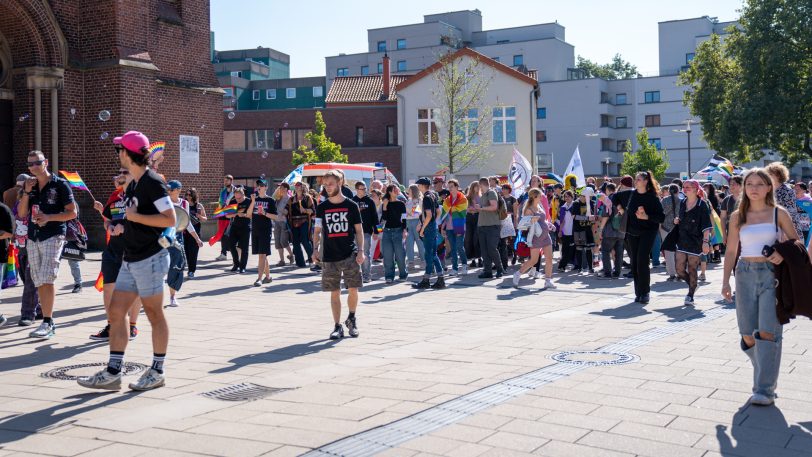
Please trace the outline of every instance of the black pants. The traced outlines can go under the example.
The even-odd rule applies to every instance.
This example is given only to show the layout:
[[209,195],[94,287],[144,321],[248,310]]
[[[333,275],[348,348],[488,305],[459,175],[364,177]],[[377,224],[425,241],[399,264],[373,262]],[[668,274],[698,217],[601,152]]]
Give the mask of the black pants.
[[196,241],[187,231],[184,235],[184,250],[186,254],[186,258],[188,270],[191,274],[192,273],[196,272],[197,261],[198,261],[199,248]]
[[656,235],[656,231],[646,231],[637,236],[631,235],[627,235],[626,239],[628,242],[631,270],[634,276],[634,285],[636,298],[650,293],[650,254],[653,247]]
[[478,218],[478,214],[474,213],[470,213],[466,215],[466,229],[464,237],[464,245],[466,256],[468,260],[473,260],[481,257],[478,234],[477,232]]
[[[231,253],[234,267],[241,269],[246,269],[249,252],[248,250],[250,238],[250,227],[232,227],[230,235],[230,239]],[[238,247],[240,249],[240,253],[236,252]]]
[[500,238],[497,247],[500,257],[501,265],[505,271],[508,267],[508,260],[509,258],[507,238]]
[[574,262],[575,247],[574,238],[572,235],[563,235],[561,242],[561,254],[560,261],[558,267],[560,269],[565,269],[567,265]]

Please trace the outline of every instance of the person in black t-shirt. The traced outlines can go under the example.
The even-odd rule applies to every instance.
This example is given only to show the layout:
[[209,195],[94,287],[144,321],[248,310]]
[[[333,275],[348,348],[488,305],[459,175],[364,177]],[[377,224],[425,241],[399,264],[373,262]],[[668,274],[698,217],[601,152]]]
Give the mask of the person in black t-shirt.
[[248,257],[248,247],[251,235],[251,224],[253,209],[252,201],[246,197],[244,188],[238,186],[234,192],[234,197],[229,203],[229,205],[237,204],[237,213],[226,216],[231,221],[227,231],[229,235],[233,266],[230,271],[244,274],[246,270]]
[[379,223],[378,215],[375,203],[367,193],[367,188],[364,182],[360,181],[355,183],[356,195],[350,198],[358,205],[361,214],[362,224],[364,235],[365,261],[362,267],[362,274],[363,282],[367,283],[371,281],[371,266],[372,254],[370,250],[372,246],[372,240],[378,237],[377,230]]
[[169,254],[159,241],[165,232],[172,238],[176,221],[174,207],[168,195],[166,183],[159,175],[147,167],[150,140],[140,132],[131,131],[113,140],[122,166],[127,169],[133,180],[127,187],[125,193],[125,212],[123,261],[117,279],[108,314],[110,322],[110,358],[106,368],[92,376],[79,378],[78,383],[84,387],[108,390],[120,390],[124,355],[128,339],[126,315],[135,300],[139,296],[152,326],[153,360],[152,365],[138,381],[129,385],[130,389],[139,391],[157,388],[165,384],[163,364],[168,344],[169,330],[163,311],[164,283],[169,267]]
[[[413,284],[413,287],[417,289],[441,289],[445,287],[443,266],[437,255],[437,251],[439,232],[437,221],[439,211],[439,196],[430,189],[431,183],[428,178],[424,178],[417,179],[416,183],[423,194],[422,207],[423,211],[420,218],[419,233],[420,237],[423,241],[426,264],[426,269],[423,278],[419,283]],[[436,273],[437,277],[435,284],[430,284],[430,278],[432,273]]]
[[252,221],[253,228],[252,233],[252,250],[253,254],[258,255],[258,276],[253,285],[257,287],[271,282],[270,267],[268,257],[271,253],[271,245],[272,221],[278,220],[275,200],[267,194],[268,185],[267,181],[261,179],[256,181],[257,193],[251,195],[251,199],[253,204]]
[[[328,199],[320,203],[316,209],[315,230],[313,236],[314,247],[313,252],[314,260],[322,262],[322,290],[331,292],[331,306],[334,323],[334,328],[330,335],[330,339],[341,339],[345,334],[340,322],[341,314],[340,292],[342,278],[348,290],[348,302],[349,316],[344,323],[347,327],[349,336],[356,338],[359,334],[355,315],[358,303],[358,290],[362,285],[362,278],[360,266],[364,263],[364,239],[361,215],[357,204],[340,193],[340,187],[344,176],[339,170],[329,170],[323,177],[322,182],[328,194]],[[322,240],[322,232],[324,232],[323,254],[319,247]]]
[[406,204],[397,198],[397,186],[391,184],[386,188],[386,192],[382,199],[382,222],[384,226],[382,237],[381,251],[383,255],[385,278],[386,283],[393,283],[395,275],[395,264],[397,264],[400,280],[406,279],[408,275],[405,258],[405,250],[403,243],[405,236],[406,225],[405,221],[406,215]]

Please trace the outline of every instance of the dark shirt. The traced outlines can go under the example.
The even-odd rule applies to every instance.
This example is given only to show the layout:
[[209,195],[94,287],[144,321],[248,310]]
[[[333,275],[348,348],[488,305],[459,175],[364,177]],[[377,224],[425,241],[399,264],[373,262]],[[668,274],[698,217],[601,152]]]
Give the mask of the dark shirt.
[[[252,221],[254,226],[254,230],[270,231],[271,224],[272,220],[268,218],[267,214],[277,214],[276,204],[272,197],[269,196],[263,197],[256,196],[254,202],[254,207],[252,217]],[[264,210],[264,213],[260,213],[260,209]]]
[[438,198],[437,194],[430,190],[424,194],[422,205],[422,210],[420,218],[421,223],[425,223],[425,215],[426,211],[430,211],[432,218],[432,224],[437,222],[433,220],[436,218],[436,211],[438,207]]
[[[28,200],[29,204],[29,222],[33,214],[31,209],[34,205],[38,205],[40,213],[50,215],[59,214],[65,211],[65,206],[74,202],[73,193],[67,181],[59,177],[55,174],[51,174],[51,178],[46,184],[44,188],[40,189],[38,184],[33,188]],[[34,223],[29,223],[29,239],[36,241],[43,241],[55,236],[62,235],[66,235],[66,222],[58,222],[54,221],[48,223],[41,227]]]
[[687,201],[683,202],[679,214],[680,223],[677,244],[677,250],[686,253],[698,255],[702,254],[703,235],[704,231],[712,228],[712,224],[710,216],[710,209],[707,203],[702,200],[698,200],[698,202],[690,211],[686,211],[687,207]]
[[[664,213],[661,201],[655,192],[638,193],[635,189],[614,194],[620,196],[613,200],[616,204],[621,204],[628,213],[627,233],[636,236],[646,232],[659,230],[659,224],[663,222],[664,218]],[[638,219],[636,215],[638,209],[641,205],[648,216],[647,220]]]
[[[108,221],[111,229],[124,223],[126,208],[125,194],[123,190],[116,190],[111,196],[103,209],[102,214]],[[119,256],[124,252],[124,234],[115,236],[111,235],[107,248],[111,251]]]
[[354,196],[350,199],[358,205],[359,210],[361,214],[362,224],[364,233],[369,234],[375,233],[375,228],[379,223],[376,205],[372,199],[367,194],[363,197]]
[[357,253],[358,249],[355,239],[355,225],[362,223],[360,210],[355,202],[346,198],[341,203],[335,204],[326,199],[316,207],[316,225],[321,227],[324,234],[323,241],[323,261],[328,262],[335,262],[344,260]]
[[[169,197],[166,185],[163,179],[149,168],[146,173],[137,181],[132,181],[128,186],[125,192],[125,207],[136,206],[137,212],[142,215],[156,215],[174,207]],[[148,258],[160,252],[163,248],[159,243],[159,239],[165,228],[154,227],[131,221],[125,218],[124,243],[124,255],[123,260],[129,262],[137,262]]]
[[386,209],[383,211],[382,218],[385,223],[385,229],[392,229],[405,228],[406,205],[402,201],[396,200],[395,201],[391,201],[386,204]]
[[237,228],[241,229],[246,228],[251,229],[251,218],[249,217],[247,218],[242,216],[247,214],[250,206],[251,202],[249,198],[245,198],[242,202],[237,202],[236,198],[233,198],[229,203],[229,205],[236,204],[237,206],[237,216],[231,219],[232,228]]
[[[14,234],[14,218],[9,207],[2,203],[0,203],[0,232],[2,232]],[[6,263],[8,256],[8,252],[7,250],[9,245],[10,239],[2,239],[0,242],[0,263]]]
[[[575,200],[570,208],[570,211],[574,218],[573,231],[576,232],[591,230],[592,222],[588,220],[587,211],[587,202],[583,203],[579,200]],[[592,210],[591,214],[595,216],[594,205],[590,200],[589,202]]]

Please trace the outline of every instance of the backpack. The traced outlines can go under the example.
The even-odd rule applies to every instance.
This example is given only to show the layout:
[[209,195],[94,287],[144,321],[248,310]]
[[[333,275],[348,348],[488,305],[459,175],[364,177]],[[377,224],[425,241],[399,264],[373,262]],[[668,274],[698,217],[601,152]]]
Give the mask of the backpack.
[[507,206],[506,208],[506,203],[502,196],[497,194],[498,200],[498,204],[497,208],[498,216],[500,221],[503,220],[507,219],[508,215]]

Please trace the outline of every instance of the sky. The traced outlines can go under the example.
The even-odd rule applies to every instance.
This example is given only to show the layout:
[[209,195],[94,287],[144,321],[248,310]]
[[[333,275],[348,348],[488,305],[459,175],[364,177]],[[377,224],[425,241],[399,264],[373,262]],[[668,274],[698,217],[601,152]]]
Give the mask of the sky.
[[291,56],[291,77],[325,76],[325,56],[367,52],[367,29],[423,22],[423,15],[477,8],[482,12],[484,30],[559,21],[566,29],[566,41],[575,46],[575,54],[606,64],[618,52],[645,76],[657,75],[658,67],[658,43],[657,22],[706,16],[717,17],[721,21],[735,20],[743,0],[684,0],[678,1],[646,0],[572,0],[568,1],[528,0],[409,0],[404,2],[360,0],[299,0],[292,2],[273,0],[211,0],[211,26],[215,34],[215,49],[222,50],[254,48],[258,46],[270,47]]

